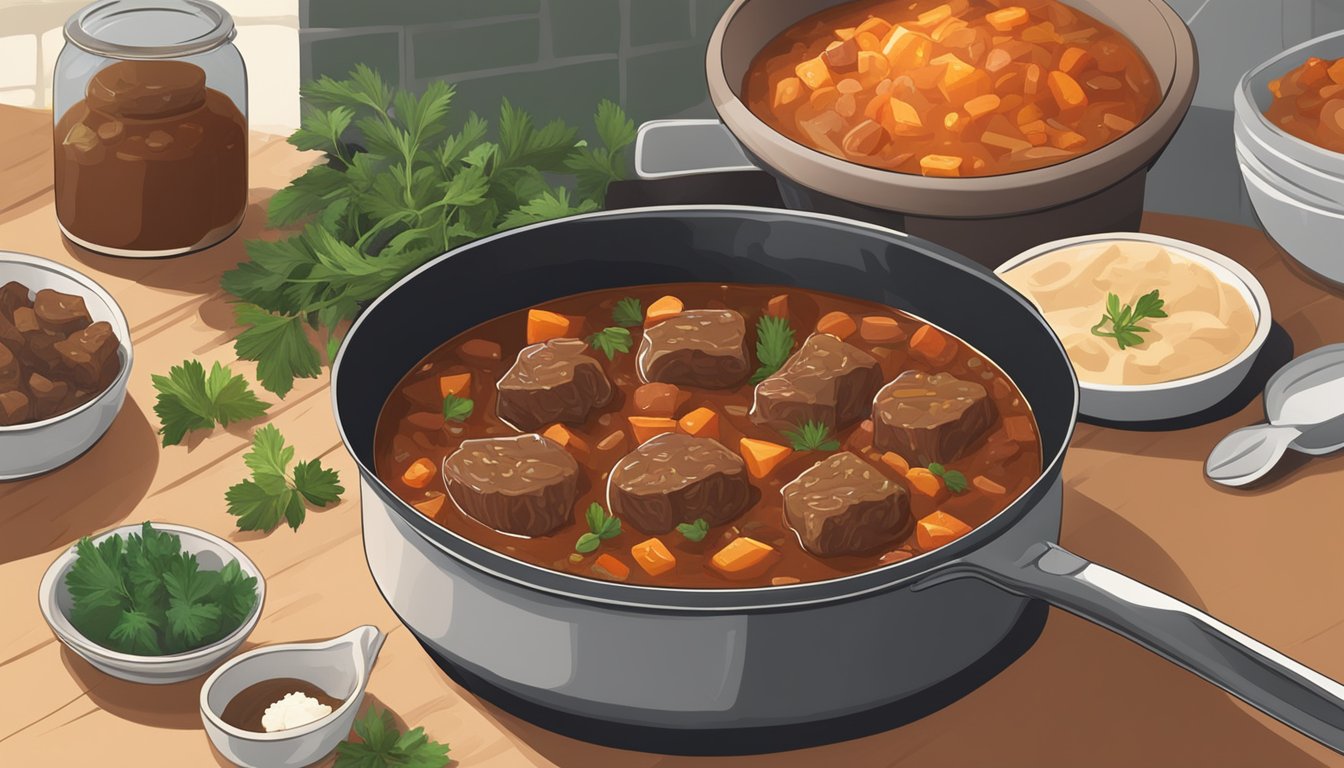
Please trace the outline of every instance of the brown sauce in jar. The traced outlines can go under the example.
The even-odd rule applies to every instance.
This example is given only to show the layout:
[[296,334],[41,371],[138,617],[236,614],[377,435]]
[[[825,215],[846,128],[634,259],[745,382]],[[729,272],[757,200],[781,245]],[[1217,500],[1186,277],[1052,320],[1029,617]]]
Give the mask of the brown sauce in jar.
[[266,732],[262,722],[266,709],[289,694],[298,692],[315,699],[335,710],[342,704],[342,700],[331,696],[311,682],[295,678],[274,678],[251,685],[233,697],[221,713],[221,719],[230,725],[244,730],[261,733]]
[[[375,436],[375,467],[379,478],[399,497],[444,528],[492,550],[535,565],[590,578],[608,578],[596,560],[607,554],[629,568],[628,583],[681,588],[733,588],[821,581],[866,571],[925,552],[914,529],[902,539],[866,554],[819,557],[805,551],[784,518],[782,487],[834,451],[795,451],[763,479],[752,478],[752,504],[727,524],[712,526],[702,541],[692,541],[676,531],[651,537],[624,520],[621,533],[588,553],[576,553],[576,540],[590,529],[583,513],[594,501],[608,507],[607,484],[613,466],[637,445],[627,417],[640,415],[633,393],[640,383],[635,357],[644,329],[632,326],[633,349],[610,358],[590,350],[616,391],[610,402],[570,428],[589,449],[579,459],[578,497],[567,522],[551,533],[531,538],[500,532],[465,514],[446,495],[441,465],[466,439],[511,436],[521,432],[497,415],[498,382],[527,342],[527,309],[499,316],[446,340],[403,378],[382,408]],[[917,494],[903,472],[881,460],[863,423],[846,426],[834,435],[842,450],[854,452],[884,476],[908,490],[914,520],[942,511],[974,529],[998,513],[1034,483],[1041,473],[1043,449],[1029,403],[1004,371],[968,344],[954,340],[955,353],[934,365],[912,352],[911,339],[924,324],[920,319],[878,303],[795,287],[744,284],[680,283],[628,287],[573,295],[536,306],[577,321],[573,335],[583,338],[613,324],[613,307],[623,298],[636,298],[645,309],[661,296],[678,296],[688,308],[729,308],[741,312],[746,321],[748,349],[755,350],[755,326],[774,296],[787,295],[789,321],[796,334],[794,351],[828,313],[847,312],[855,319],[878,317],[900,328],[883,341],[866,340],[861,329],[845,339],[879,361],[884,384],[906,371],[943,372],[983,385],[998,412],[991,428],[947,465],[973,482],[964,493]],[[729,389],[682,388],[687,397],[676,409],[676,417],[702,406],[719,413],[719,443],[737,453],[741,437],[785,443],[778,431],[751,421],[754,387],[747,383]],[[711,558],[739,535],[773,546],[780,555],[768,569],[749,578],[728,580],[710,567]],[[440,377],[471,373],[468,395],[475,404],[465,423],[443,419]],[[676,560],[674,569],[652,576],[632,558],[632,546],[650,538],[658,538]],[[435,468],[432,482],[417,486],[406,481],[406,469],[420,460]]]
[[140,60],[115,62],[92,76],[84,98],[64,113],[54,128],[56,209],[59,221],[67,234],[89,248],[167,255],[205,247],[225,238],[240,224],[247,198],[247,120],[227,95],[207,86],[205,72],[195,64],[179,61]]

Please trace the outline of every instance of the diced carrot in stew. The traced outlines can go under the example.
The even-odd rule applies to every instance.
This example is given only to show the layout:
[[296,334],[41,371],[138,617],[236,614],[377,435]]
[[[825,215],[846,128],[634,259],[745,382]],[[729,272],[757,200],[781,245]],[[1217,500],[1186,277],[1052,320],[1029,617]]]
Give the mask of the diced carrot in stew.
[[1068,111],[1087,106],[1089,100],[1081,87],[1069,74],[1056,70],[1050,72],[1047,76],[1047,84],[1053,98],[1061,111]]
[[849,27],[845,28],[838,28],[833,31],[838,40],[843,41],[850,39],[856,34],[856,27]]
[[866,315],[860,320],[859,333],[861,339],[866,342],[876,344],[888,344],[898,342],[906,338],[906,333],[894,318],[880,315]]
[[916,540],[920,548],[924,550],[931,550],[951,542],[970,532],[971,527],[955,517],[941,511],[936,511],[919,520],[916,529]]
[[423,501],[412,504],[416,509],[426,516],[432,518],[436,516],[445,504],[446,496],[442,494],[438,494]]
[[636,563],[649,575],[656,576],[675,568],[676,558],[662,541],[656,538],[650,538],[644,541],[634,545],[631,549],[632,556]]
[[414,488],[426,488],[438,472],[435,466],[428,458],[419,458],[404,471],[402,479],[407,485]]
[[1000,97],[994,94],[985,94],[971,99],[966,102],[964,108],[971,119],[975,119],[987,114],[994,112],[1000,106],[1001,101]]
[[1018,6],[1011,6],[987,13],[984,18],[997,30],[1005,32],[1028,21],[1028,15],[1025,8]]
[[994,495],[1001,495],[1005,493],[1007,489],[1002,485],[982,475],[978,475],[971,480],[973,486],[987,493]]
[[719,439],[719,415],[713,410],[706,407],[699,407],[686,414],[678,422],[678,426],[681,431],[694,437],[701,437]]
[[955,177],[960,175],[960,169],[963,162],[963,157],[934,154],[929,154],[920,159],[922,175],[929,176]]
[[546,310],[532,309],[528,311],[527,324],[527,344],[533,344],[571,335],[576,330],[572,325],[572,318]]
[[820,56],[800,63],[795,69],[796,76],[810,89],[814,90],[833,84],[830,71],[825,62]]
[[870,33],[879,38],[883,37],[891,30],[891,24],[880,17],[872,16],[867,19],[855,28],[856,34],[866,33]]
[[898,453],[888,451],[881,456],[881,461],[903,475],[907,475],[911,470],[908,461]]
[[684,304],[678,297],[668,295],[660,298],[651,303],[645,314],[644,326],[649,327],[669,318],[680,314],[684,308]]
[[677,431],[678,422],[674,419],[662,417],[652,417],[630,416],[628,419],[637,443],[641,444],[660,434]]
[[768,300],[765,314],[772,317],[785,318],[789,318],[789,306],[788,297],[785,293],[773,297]]
[[1003,427],[1010,439],[1018,442],[1031,443],[1035,441],[1035,431],[1029,417],[1018,415],[1008,416],[1003,419]]
[[439,378],[439,385],[441,396],[446,398],[451,395],[461,397],[469,393],[471,381],[471,372],[445,375]]
[[1073,46],[1064,50],[1060,55],[1059,66],[1059,70],[1072,75],[1086,67],[1091,62],[1092,58],[1084,48]]
[[600,576],[619,581],[625,581],[630,575],[630,568],[608,552],[597,557],[592,567],[593,572]]
[[936,497],[942,492],[942,481],[927,468],[911,468],[906,474],[906,478],[914,491],[928,497]]
[[716,571],[730,579],[750,578],[763,572],[779,554],[768,544],[740,535],[712,556],[711,565]]
[[821,317],[818,321],[816,330],[821,333],[826,333],[844,339],[853,334],[857,329],[857,325],[852,317],[847,313],[840,311],[833,311]]
[[579,457],[586,456],[589,452],[589,447],[585,440],[566,426],[562,424],[554,424],[543,431],[542,435],[554,441]]
[[740,453],[746,463],[749,474],[758,479],[762,479],[766,477],[792,453],[792,449],[787,446],[767,441],[748,438],[741,438],[739,444]]
[[1337,84],[1344,84],[1344,57],[1337,60],[1328,67],[1327,73],[1332,81]]
[[922,325],[911,337],[909,344],[911,351],[919,355],[929,362],[935,364],[942,364],[956,352],[952,341],[942,332],[930,325]]
[[778,107],[789,104],[798,99],[801,94],[802,84],[799,78],[795,77],[788,77],[779,81],[776,85],[774,95],[774,106]]

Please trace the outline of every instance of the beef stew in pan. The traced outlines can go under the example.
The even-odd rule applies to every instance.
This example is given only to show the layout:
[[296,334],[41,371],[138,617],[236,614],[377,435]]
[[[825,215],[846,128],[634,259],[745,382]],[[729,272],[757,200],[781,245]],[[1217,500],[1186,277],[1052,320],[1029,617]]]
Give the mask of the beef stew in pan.
[[380,413],[375,441],[376,473],[390,489],[427,518],[470,541],[528,563],[580,576],[662,587],[707,588],[776,586],[836,578],[904,560],[951,542],[996,515],[1039,478],[1042,447],[1030,405],[1004,372],[967,343],[915,317],[880,304],[793,287],[682,282],[583,293],[491,319],[446,341],[401,380]]

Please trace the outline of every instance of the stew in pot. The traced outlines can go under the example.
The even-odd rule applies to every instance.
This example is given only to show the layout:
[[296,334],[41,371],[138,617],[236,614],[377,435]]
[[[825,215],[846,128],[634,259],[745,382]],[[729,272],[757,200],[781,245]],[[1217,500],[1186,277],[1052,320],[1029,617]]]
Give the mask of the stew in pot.
[[1017,172],[1067,161],[1116,140],[1151,115],[1163,98],[1152,68],[1130,40],[1101,21],[1055,0],[930,0],[891,2],[861,0],[826,9],[795,24],[768,43],[750,64],[744,84],[745,103],[756,116],[792,140],[839,158],[883,169],[930,176],[986,176]]
[[631,287],[575,295],[492,319],[445,342],[404,377],[381,410],[375,440],[376,474],[393,492],[428,518],[466,539],[525,562],[578,575],[655,586],[704,588],[782,585],[841,577],[906,559],[953,541],[1000,512],[1036,480],[1042,469],[1042,446],[1029,404],[1001,368],[952,334],[880,304],[793,287],[686,283]]

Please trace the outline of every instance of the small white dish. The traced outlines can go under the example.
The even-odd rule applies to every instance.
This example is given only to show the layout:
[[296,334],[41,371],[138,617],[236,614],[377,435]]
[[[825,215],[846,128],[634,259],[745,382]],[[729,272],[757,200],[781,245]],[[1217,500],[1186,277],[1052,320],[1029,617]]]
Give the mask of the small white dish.
[[83,297],[92,320],[109,322],[120,345],[121,372],[108,388],[88,402],[68,412],[41,421],[11,426],[0,426],[0,482],[38,475],[64,465],[82,455],[106,433],[124,402],[132,364],[131,336],[125,315],[110,294],[90,278],[74,270],[49,260],[21,253],[0,251],[0,285],[17,280],[34,292],[47,288]]
[[[348,735],[361,705],[369,677],[385,637],[377,627],[365,625],[325,642],[281,644],[261,647],[240,655],[219,668],[205,681],[200,694],[200,711],[206,732],[216,749],[227,759],[244,768],[297,768],[313,764],[331,753]],[[268,733],[243,730],[224,722],[221,716],[229,702],[238,694],[252,685],[275,678],[295,678],[309,682],[343,703],[330,714],[304,726]]]
[[1215,369],[1196,375],[1158,383],[1135,385],[1098,384],[1080,380],[1079,412],[1085,416],[1117,422],[1143,422],[1170,419],[1197,413],[1216,404],[1232,393],[1245,378],[1264,344],[1272,324],[1269,300],[1258,280],[1240,264],[1225,256],[1202,246],[1175,239],[1141,233],[1122,232],[1096,234],[1047,242],[1013,257],[996,269],[995,273],[1001,276],[1033,259],[1064,248],[1090,243],[1124,240],[1158,244],[1200,262],[1220,280],[1236,289],[1248,303],[1255,318],[1255,332],[1249,343],[1236,357]]
[[[206,532],[184,526],[162,523],[152,523],[155,530],[172,533],[179,537],[182,551],[194,554],[203,570],[218,570],[231,560],[236,560],[244,573],[256,579],[257,598],[251,613],[235,631],[217,642],[185,653],[160,656],[141,656],[122,653],[105,648],[84,637],[71,623],[68,617],[72,602],[65,578],[77,558],[75,546],[71,546],[46,570],[39,587],[40,610],[53,632],[65,645],[102,672],[127,681],[150,684],[170,684],[201,676],[217,665],[240,646],[256,625],[260,617],[265,595],[264,579],[256,566],[243,552],[227,541]],[[141,531],[141,525],[129,525],[113,529],[93,537],[94,544],[118,533],[124,537]]]

